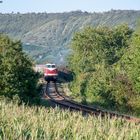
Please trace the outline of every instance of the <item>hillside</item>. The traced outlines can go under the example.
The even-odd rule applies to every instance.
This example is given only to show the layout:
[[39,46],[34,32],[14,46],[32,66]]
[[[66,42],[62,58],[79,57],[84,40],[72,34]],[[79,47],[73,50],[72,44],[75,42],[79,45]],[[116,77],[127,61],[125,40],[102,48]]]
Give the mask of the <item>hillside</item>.
[[9,35],[11,37],[15,39],[21,39],[23,43],[23,47],[25,51],[31,55],[38,63],[44,63],[47,61],[52,61],[57,63],[62,64],[65,62],[65,57],[69,54],[70,50],[68,46],[74,33],[80,30],[86,26],[96,26],[94,27],[101,26],[113,26],[124,23],[127,23],[130,27],[135,28],[137,19],[140,18],[140,11],[126,10],[112,10],[108,12],[98,13],[91,13],[78,11],[61,13],[32,13],[22,14],[18,13],[14,14],[15,13],[7,14],[0,14],[0,33],[5,33]]

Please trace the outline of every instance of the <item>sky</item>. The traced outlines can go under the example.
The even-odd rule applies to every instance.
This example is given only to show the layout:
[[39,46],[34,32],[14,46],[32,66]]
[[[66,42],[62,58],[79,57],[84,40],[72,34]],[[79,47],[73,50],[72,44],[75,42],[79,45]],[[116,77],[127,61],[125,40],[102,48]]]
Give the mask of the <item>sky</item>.
[[19,13],[36,12],[45,12],[50,13],[65,12],[74,11],[78,10],[90,12],[101,12],[108,11],[112,9],[117,10],[119,9],[124,10],[140,10],[140,0],[0,0],[4,2],[0,3],[0,12],[3,13],[8,13],[15,12],[13,13],[21,12]]

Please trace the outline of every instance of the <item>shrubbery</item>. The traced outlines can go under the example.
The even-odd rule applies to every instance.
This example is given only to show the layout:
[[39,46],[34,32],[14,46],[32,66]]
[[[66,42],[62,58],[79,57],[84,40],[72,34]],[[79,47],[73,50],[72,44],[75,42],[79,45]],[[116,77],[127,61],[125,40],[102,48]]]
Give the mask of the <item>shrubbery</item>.
[[16,95],[18,95],[22,101],[28,99],[25,97],[34,97],[37,95],[36,90],[36,89],[38,78],[37,74],[34,72],[32,63],[30,59],[24,54],[22,50],[22,46],[20,41],[13,41],[6,36],[2,35],[0,35],[0,95],[4,95],[4,96],[12,98]]
[[121,25],[114,28],[103,27],[93,28],[89,27],[78,33],[76,33],[72,41],[71,46],[73,50],[73,54],[69,58],[69,65],[71,69],[74,73],[74,81],[70,85],[72,92],[76,95],[80,95],[83,101],[91,102],[94,104],[99,105],[103,107],[117,110],[125,112],[129,111],[134,112],[138,114],[140,113],[140,80],[139,76],[140,74],[140,57],[139,53],[140,45],[140,36],[135,34],[133,30],[126,25]]

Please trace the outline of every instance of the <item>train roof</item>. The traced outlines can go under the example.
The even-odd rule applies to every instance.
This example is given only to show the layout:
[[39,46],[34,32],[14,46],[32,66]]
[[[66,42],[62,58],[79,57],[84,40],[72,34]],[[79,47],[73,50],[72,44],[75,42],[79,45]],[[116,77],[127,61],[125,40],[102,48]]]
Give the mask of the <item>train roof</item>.
[[48,63],[45,65],[56,65],[53,63]]

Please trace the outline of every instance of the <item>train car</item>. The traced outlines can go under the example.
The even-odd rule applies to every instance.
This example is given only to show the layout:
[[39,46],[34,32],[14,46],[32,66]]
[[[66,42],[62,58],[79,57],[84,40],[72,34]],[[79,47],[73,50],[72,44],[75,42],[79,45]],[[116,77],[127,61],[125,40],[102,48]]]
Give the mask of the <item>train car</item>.
[[56,81],[58,76],[58,71],[55,64],[48,63],[45,65],[44,72],[44,79],[47,81]]

